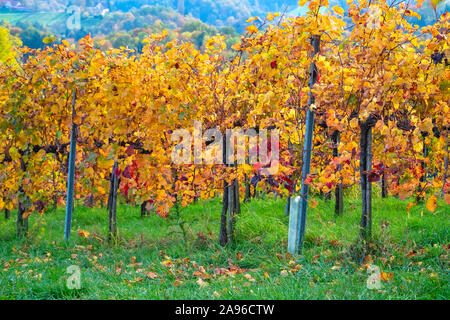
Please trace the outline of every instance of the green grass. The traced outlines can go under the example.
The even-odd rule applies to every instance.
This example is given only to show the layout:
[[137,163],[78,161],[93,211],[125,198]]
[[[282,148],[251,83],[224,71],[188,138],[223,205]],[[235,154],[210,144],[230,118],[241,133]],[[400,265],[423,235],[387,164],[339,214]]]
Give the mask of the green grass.
[[[37,23],[41,25],[56,28],[61,32],[61,25],[65,28],[67,20],[69,17],[66,13],[62,12],[47,12],[43,13],[23,12],[4,12],[0,11],[0,22],[7,22],[13,25],[15,25],[20,22],[27,23]],[[82,17],[81,23],[84,28],[90,27],[91,28],[96,26],[103,19],[100,17],[87,17],[89,18]]]
[[38,23],[45,26],[50,26],[56,23],[62,23],[66,21],[67,17],[65,13],[52,12],[46,13],[41,13],[19,12],[0,12],[0,21],[6,21],[12,24],[15,24],[19,22]]
[[[76,208],[72,227],[73,233],[68,244],[63,241],[64,209],[30,217],[30,230],[28,239],[17,239],[15,235],[15,221],[0,218],[0,299],[448,299],[450,295],[449,286],[448,233],[450,208],[441,201],[435,213],[430,213],[422,206],[414,207],[406,214],[406,203],[394,198],[384,199],[375,198],[373,205],[373,227],[374,239],[370,245],[357,245],[360,201],[346,199],[344,217],[335,218],[333,212],[334,202],[319,200],[318,207],[309,209],[304,255],[291,257],[286,253],[288,220],[284,215],[284,200],[256,200],[244,205],[236,225],[236,244],[223,248],[218,245],[218,232],[221,203],[216,199],[191,205],[182,211],[182,218],[186,222],[187,240],[185,244],[176,218],[164,219],[157,216],[140,218],[139,208],[123,204],[118,209],[119,238],[113,246],[103,240],[107,231],[107,214],[105,209]],[[382,282],[383,289],[378,290],[368,289],[366,283],[369,276],[362,260],[369,252],[374,263],[384,272],[393,274],[393,278]],[[81,268],[81,289],[67,289],[66,282],[69,275],[66,270],[72,264]],[[214,274],[221,268],[238,271],[235,274]],[[87,230],[91,235],[86,239],[78,234],[77,230]],[[193,273],[204,269],[204,276]],[[161,263],[168,260],[173,264],[165,266]],[[407,255],[412,250],[416,250],[414,255]]]

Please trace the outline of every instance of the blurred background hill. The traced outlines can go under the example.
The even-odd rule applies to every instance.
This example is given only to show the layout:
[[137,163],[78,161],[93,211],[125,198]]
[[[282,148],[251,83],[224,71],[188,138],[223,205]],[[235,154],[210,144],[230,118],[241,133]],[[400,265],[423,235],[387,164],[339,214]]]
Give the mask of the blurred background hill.
[[[103,49],[123,46],[138,50],[142,49],[142,40],[149,34],[169,29],[169,39],[178,38],[183,41],[190,41],[200,48],[205,44],[208,38],[218,33],[225,35],[229,46],[239,40],[240,35],[248,24],[246,20],[250,17],[255,16],[265,17],[268,12],[279,12],[289,16],[304,15],[307,7],[301,7],[297,5],[298,0],[16,0],[0,0],[0,24],[8,27],[12,35],[20,38],[23,44],[32,48],[38,48],[45,45],[42,41],[45,37],[53,35],[59,38],[66,38],[77,40],[89,33],[94,37],[101,41]],[[425,0],[423,7],[418,10],[422,17],[420,21],[416,19],[414,23],[421,25],[433,23],[435,19],[435,15],[428,0]],[[80,16],[80,28],[76,30],[67,28],[67,21],[74,12],[69,8],[79,8]],[[330,0],[330,7],[338,5],[345,9],[349,9],[345,0]],[[450,0],[445,0],[438,7],[438,13],[448,12]]]

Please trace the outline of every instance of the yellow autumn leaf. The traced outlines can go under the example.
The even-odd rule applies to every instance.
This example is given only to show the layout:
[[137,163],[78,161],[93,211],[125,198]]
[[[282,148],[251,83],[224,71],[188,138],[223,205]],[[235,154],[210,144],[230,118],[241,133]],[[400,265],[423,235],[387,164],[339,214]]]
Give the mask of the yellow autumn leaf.
[[345,12],[343,8],[342,10],[342,8],[338,6],[335,6],[331,9],[334,9],[332,10],[338,14],[338,15],[343,16],[344,12]]
[[272,21],[275,17],[279,16],[279,13],[271,14],[273,13],[268,13],[267,18],[268,21]]
[[303,7],[308,1],[309,0],[300,0],[298,3],[299,6]]
[[167,267],[169,267],[173,265],[173,264],[171,260],[168,259],[160,263],[164,266]]
[[256,33],[258,32],[258,28],[255,25],[251,25],[251,26],[246,27],[247,32],[251,33],[249,34]]
[[98,193],[100,193],[102,195],[106,194],[106,191],[103,187],[99,186],[97,188]]
[[440,3],[444,1],[445,0],[430,0],[430,2],[433,8],[436,9],[436,8]]
[[47,37],[46,37],[41,41],[45,44],[49,44],[55,41],[56,41],[56,37],[54,36],[49,36]]
[[353,118],[350,122],[350,126],[353,130],[354,129],[358,128],[358,120],[357,118]]

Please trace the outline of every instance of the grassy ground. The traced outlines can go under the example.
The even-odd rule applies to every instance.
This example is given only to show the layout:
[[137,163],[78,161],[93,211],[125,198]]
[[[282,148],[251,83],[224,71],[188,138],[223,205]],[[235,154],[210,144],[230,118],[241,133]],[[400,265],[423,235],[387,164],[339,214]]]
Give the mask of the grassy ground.
[[[30,234],[27,240],[18,240],[15,236],[15,221],[0,218],[0,298],[5,299],[450,299],[448,262],[450,207],[441,202],[435,213],[430,213],[422,206],[414,207],[406,214],[406,203],[392,198],[386,200],[374,198],[374,242],[369,246],[355,245],[357,239],[360,207],[360,200],[345,200],[345,215],[339,219],[333,216],[333,201],[319,200],[318,207],[309,209],[304,255],[293,257],[286,253],[288,220],[284,215],[284,200],[255,200],[242,206],[242,213],[237,219],[235,245],[224,248],[218,247],[218,223],[221,204],[219,200],[200,202],[183,209],[182,216],[188,242],[184,242],[177,218],[164,220],[156,215],[141,219],[138,207],[122,205],[118,208],[118,223],[120,236],[115,245],[108,245],[103,239],[107,231],[107,215],[104,209],[76,208],[73,224],[73,233],[69,244],[63,241],[64,209],[30,218]],[[366,283],[370,275],[366,266],[367,262],[379,266],[384,278],[381,289],[368,289]],[[81,289],[67,289],[66,282],[69,275],[65,270],[71,265],[79,266],[81,271]],[[89,237],[78,234],[78,230],[89,231]]]
[[60,23],[65,21],[67,19],[67,15],[64,13],[53,12],[49,13],[41,13],[19,12],[0,12],[0,21],[6,21],[12,24],[15,24],[19,22],[27,22],[32,23],[36,22],[42,25],[51,25],[58,22]]
[[[53,27],[58,29],[57,32],[61,32],[65,31],[66,22],[69,17],[69,15],[63,12],[4,12],[0,11],[0,22],[7,22],[14,25],[20,22],[29,23],[38,23],[43,26]],[[102,17],[90,17],[86,18],[82,18],[81,22],[84,28],[89,27],[95,26],[101,21]],[[60,29],[63,25],[64,30]]]

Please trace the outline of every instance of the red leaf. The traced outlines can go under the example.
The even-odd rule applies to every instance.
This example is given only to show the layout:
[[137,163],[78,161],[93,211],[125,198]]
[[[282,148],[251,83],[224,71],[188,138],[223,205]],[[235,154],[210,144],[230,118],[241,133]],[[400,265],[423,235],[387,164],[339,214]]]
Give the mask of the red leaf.
[[311,183],[312,182],[312,178],[308,175],[304,182],[305,185],[307,185]]

